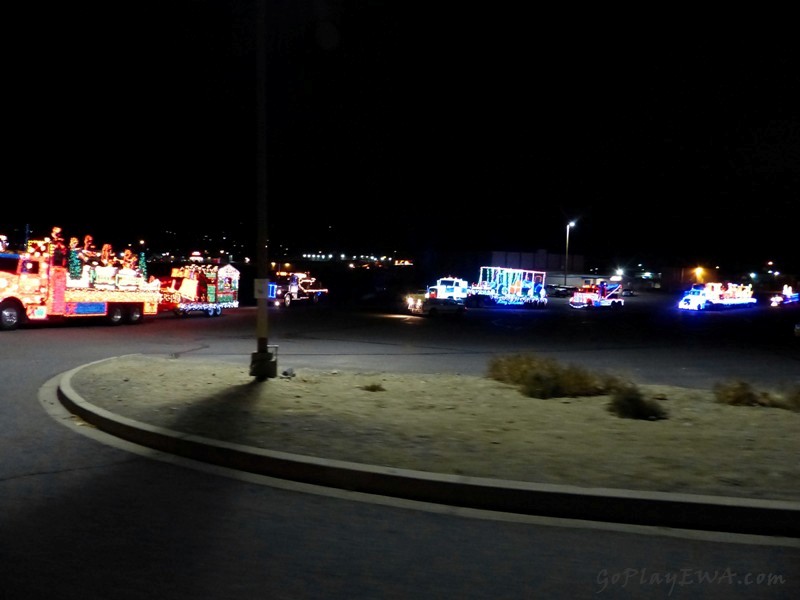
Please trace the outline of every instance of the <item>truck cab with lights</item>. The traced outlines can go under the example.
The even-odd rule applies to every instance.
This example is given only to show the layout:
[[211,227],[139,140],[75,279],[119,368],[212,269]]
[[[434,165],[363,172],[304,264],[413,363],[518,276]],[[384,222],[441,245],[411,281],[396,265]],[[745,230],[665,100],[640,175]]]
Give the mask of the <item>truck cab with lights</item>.
[[269,301],[276,306],[283,305],[287,308],[296,302],[318,304],[327,298],[329,290],[321,286],[318,281],[307,272],[293,272],[279,271],[274,274],[274,280],[269,283],[268,294]]
[[462,301],[468,296],[469,288],[469,284],[466,280],[456,277],[449,276],[437,279],[436,284],[428,287],[428,297],[433,298],[461,300]]
[[608,307],[615,309],[622,307],[624,303],[622,296],[622,286],[620,282],[613,282],[600,281],[599,283],[586,285],[579,288],[574,292],[569,301],[569,306],[573,308],[584,309],[599,307]]
[[691,289],[686,292],[679,302],[678,308],[682,310],[690,310],[697,311],[750,306],[757,304],[757,300],[753,295],[752,285],[712,282],[703,284],[694,284]]

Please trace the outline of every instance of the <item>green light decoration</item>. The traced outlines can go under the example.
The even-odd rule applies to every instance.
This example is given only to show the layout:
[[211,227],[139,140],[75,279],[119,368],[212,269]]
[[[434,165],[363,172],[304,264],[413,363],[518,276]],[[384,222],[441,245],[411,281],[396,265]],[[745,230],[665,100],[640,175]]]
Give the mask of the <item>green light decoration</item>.
[[68,265],[69,277],[73,280],[77,280],[81,278],[82,270],[82,263],[80,259],[78,250],[74,249],[69,249]]
[[144,280],[147,280],[148,275],[147,268],[145,253],[140,251],[138,265]]

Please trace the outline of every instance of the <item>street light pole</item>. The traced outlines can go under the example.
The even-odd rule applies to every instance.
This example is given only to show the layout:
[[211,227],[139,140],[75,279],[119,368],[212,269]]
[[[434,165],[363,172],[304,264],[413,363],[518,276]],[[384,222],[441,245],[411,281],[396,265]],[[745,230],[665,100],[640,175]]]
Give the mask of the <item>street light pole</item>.
[[268,342],[268,300],[267,296],[269,271],[268,254],[267,197],[267,170],[266,77],[267,55],[266,42],[267,38],[266,23],[266,3],[262,0],[257,3],[256,81],[257,127],[257,145],[256,152],[257,174],[256,197],[257,207],[257,230],[256,273],[258,280],[263,286],[257,300],[256,341],[256,352],[251,354],[250,375],[255,377],[256,381],[261,382],[277,376],[277,346],[270,346]]
[[575,226],[575,221],[570,221],[566,227],[566,238],[565,253],[564,276],[564,286],[567,287],[568,258],[569,248],[569,233],[571,228]]

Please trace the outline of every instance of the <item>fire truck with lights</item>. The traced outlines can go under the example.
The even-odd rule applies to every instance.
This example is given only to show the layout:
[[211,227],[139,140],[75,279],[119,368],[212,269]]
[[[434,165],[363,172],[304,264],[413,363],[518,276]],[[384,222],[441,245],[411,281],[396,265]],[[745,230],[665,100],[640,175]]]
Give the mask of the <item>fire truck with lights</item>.
[[176,315],[185,317],[195,311],[210,317],[220,316],[225,308],[235,308],[239,306],[238,295],[240,271],[231,265],[222,266],[190,264],[172,268],[170,276],[161,280],[159,311],[173,311]]
[[498,306],[522,306],[528,308],[544,307],[547,303],[547,295],[545,289],[546,272],[494,266],[484,266],[480,268],[479,281],[470,286],[465,302],[469,306],[477,307]]
[[27,322],[41,322],[84,317],[104,317],[112,324],[126,323],[135,324],[141,323],[146,315],[157,315],[160,294],[158,281],[147,282],[144,256],[140,258],[136,268],[103,265],[98,261],[81,262],[76,249],[67,250],[63,245],[56,246],[55,240],[47,238],[41,240],[30,240],[25,252],[0,252],[0,330],[12,330]]
[[621,283],[610,283],[602,281],[597,284],[586,285],[579,288],[574,292],[568,303],[573,308],[581,308],[610,307],[615,309],[624,305],[624,301],[622,297],[622,287]]

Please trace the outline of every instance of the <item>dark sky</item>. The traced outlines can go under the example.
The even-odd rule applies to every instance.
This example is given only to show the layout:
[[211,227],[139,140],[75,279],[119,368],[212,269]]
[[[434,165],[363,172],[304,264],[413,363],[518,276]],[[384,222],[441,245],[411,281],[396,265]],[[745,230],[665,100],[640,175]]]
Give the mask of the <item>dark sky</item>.
[[[319,2],[269,2],[267,25],[268,218],[271,243],[306,247],[393,250],[564,250],[566,222],[578,219],[570,238],[570,250],[601,260],[652,260],[664,264],[731,261],[756,265],[769,259],[798,264],[794,245],[800,189],[800,95],[797,39],[775,14],[771,22],[701,23],[674,15],[579,14],[518,8],[516,3]],[[99,231],[115,227],[131,238],[169,230],[193,240],[223,230],[251,239],[256,233],[256,79],[254,2],[222,1],[75,5],[19,16],[17,111],[11,172],[23,177],[13,199],[4,200],[0,223],[47,222],[40,203],[49,203],[53,220]]]

